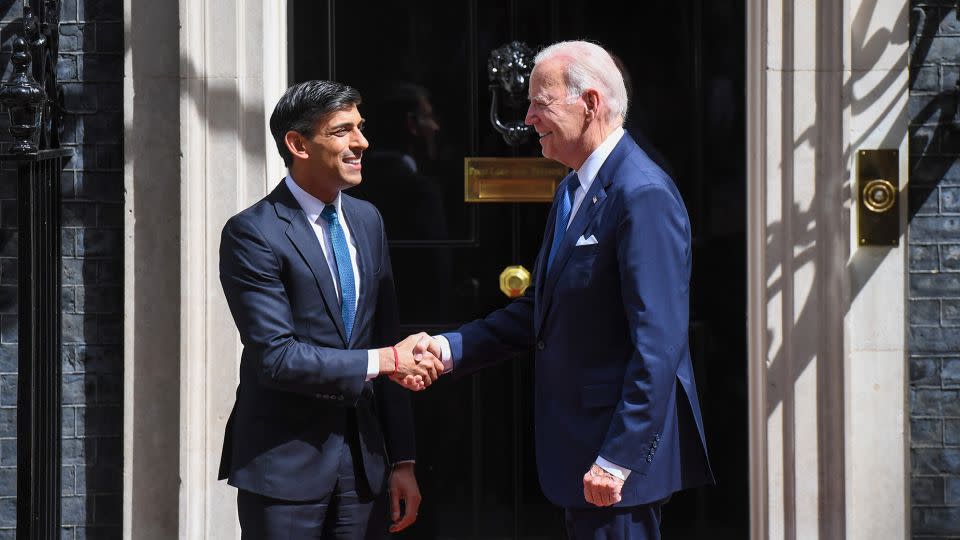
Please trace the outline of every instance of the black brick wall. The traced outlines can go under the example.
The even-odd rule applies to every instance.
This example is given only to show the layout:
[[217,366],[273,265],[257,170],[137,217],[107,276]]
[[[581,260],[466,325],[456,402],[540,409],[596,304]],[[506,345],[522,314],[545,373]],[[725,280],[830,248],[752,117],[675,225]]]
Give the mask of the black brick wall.
[[913,1],[911,5],[910,94],[909,99],[910,133],[909,278],[908,303],[910,382],[912,531],[914,538],[960,538],[960,159],[960,117],[955,116],[958,99],[956,84],[960,67],[960,23],[957,18],[956,1]]
[[[63,315],[63,470],[62,539],[120,538],[122,518],[122,323],[123,239],[122,106],[123,46],[122,0],[62,0],[59,78],[64,84],[66,107],[64,142],[76,152],[63,175],[62,307]],[[16,226],[17,222],[14,176],[5,170],[0,178],[0,539],[12,538],[15,525],[16,464],[17,298]],[[10,72],[9,51],[14,26],[8,23],[20,16],[20,1],[0,0],[3,19],[3,54],[0,59],[5,81]],[[10,140],[4,129],[0,140]]]

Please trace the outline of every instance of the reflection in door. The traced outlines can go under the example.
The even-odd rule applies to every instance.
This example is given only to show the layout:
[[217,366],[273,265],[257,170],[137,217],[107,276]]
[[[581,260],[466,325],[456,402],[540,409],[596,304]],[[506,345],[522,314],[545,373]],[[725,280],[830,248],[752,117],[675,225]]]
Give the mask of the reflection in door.
[[[392,2],[349,2],[341,0],[291,0],[289,11],[291,82],[329,77],[360,89],[371,147],[364,155],[364,182],[350,193],[374,202],[383,214],[390,243],[404,332],[445,330],[504,306],[507,300],[499,289],[498,276],[505,266],[520,264],[531,270],[546,222],[548,204],[468,204],[463,202],[463,157],[540,156],[536,141],[511,149],[490,125],[486,65],[491,50],[516,39],[536,49],[560,39],[591,39],[609,48],[621,61],[632,95],[626,128],[653,158],[674,177],[689,209],[695,239],[690,339],[710,453],[719,485],[677,494],[664,510],[663,538],[746,538],[748,525],[745,332],[744,21],[743,0],[648,0],[597,12],[587,0],[492,0]],[[400,536],[407,538],[564,538],[562,511],[546,501],[540,491],[533,455],[532,365],[524,356],[460,381],[447,377],[415,398],[418,446],[417,474],[425,500],[416,525]]]

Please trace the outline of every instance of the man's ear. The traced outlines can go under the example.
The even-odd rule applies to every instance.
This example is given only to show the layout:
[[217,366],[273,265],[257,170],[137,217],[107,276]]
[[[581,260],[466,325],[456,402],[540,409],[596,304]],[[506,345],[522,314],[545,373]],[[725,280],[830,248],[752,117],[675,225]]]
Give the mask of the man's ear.
[[295,158],[306,159],[309,157],[309,153],[306,148],[304,135],[296,131],[291,130],[286,133],[284,137],[284,142],[288,150]]
[[583,98],[586,106],[586,110],[589,116],[596,118],[601,104],[601,98],[597,90],[591,88],[586,90],[583,94]]

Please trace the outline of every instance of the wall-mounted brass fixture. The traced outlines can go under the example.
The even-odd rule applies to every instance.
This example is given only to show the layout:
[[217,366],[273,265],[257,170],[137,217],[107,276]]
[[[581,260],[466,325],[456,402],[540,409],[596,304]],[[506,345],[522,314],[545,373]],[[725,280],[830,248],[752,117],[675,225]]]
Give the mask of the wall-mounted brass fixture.
[[465,202],[474,203],[533,202],[552,203],[557,187],[568,172],[567,166],[545,158],[490,158],[464,157]]
[[858,192],[857,205],[858,238],[860,246],[899,246],[900,227],[899,212],[899,165],[898,150],[860,150],[858,154],[857,179]]

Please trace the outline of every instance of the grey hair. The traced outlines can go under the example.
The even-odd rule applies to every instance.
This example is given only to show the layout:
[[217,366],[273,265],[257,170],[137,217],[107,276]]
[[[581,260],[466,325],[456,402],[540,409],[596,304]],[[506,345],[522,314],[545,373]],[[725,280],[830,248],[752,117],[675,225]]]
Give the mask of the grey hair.
[[568,96],[577,98],[590,88],[597,90],[608,104],[607,120],[615,124],[623,124],[628,110],[628,98],[622,74],[609,53],[602,47],[596,44],[584,41],[564,41],[550,45],[539,52],[535,58],[535,64],[556,58],[567,59],[564,69]]

